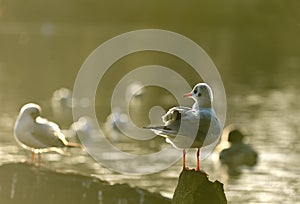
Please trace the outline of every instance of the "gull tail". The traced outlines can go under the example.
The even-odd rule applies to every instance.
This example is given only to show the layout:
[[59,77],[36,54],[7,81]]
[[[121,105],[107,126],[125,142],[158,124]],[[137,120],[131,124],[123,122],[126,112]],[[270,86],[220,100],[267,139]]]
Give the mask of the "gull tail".
[[145,129],[156,130],[160,130],[165,129],[165,126],[151,126],[153,127],[149,126],[147,127],[142,127]]
[[149,126],[147,127],[143,127],[144,129],[148,129],[154,132],[155,134],[160,135],[161,132],[167,128],[164,126],[151,126],[153,127]]
[[164,137],[166,137],[170,136],[174,134],[176,134],[176,132],[172,131],[172,130],[165,126],[152,126],[154,127],[149,126],[147,127],[143,127],[144,129],[148,129],[152,131],[157,135]]
[[76,147],[77,148],[81,148],[83,151],[83,146],[81,144],[73,142],[69,142],[66,138],[64,134],[61,132],[59,132],[58,135],[59,139],[63,142],[64,146],[65,147],[72,148]]
[[168,127],[161,125],[163,126],[151,126],[143,127],[144,129],[155,130],[164,130]]
[[54,151],[62,155],[67,156],[71,156],[71,154],[64,149],[53,147],[52,151]]
[[79,148],[83,149],[83,146],[81,144],[72,142],[68,142],[66,145],[66,147],[72,148],[76,147],[74,148]]

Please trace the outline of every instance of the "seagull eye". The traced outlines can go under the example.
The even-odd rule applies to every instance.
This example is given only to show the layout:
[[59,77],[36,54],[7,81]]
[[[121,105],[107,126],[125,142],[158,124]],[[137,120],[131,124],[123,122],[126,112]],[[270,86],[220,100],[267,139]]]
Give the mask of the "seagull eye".
[[198,93],[198,97],[199,97],[203,94],[200,93]]
[[196,93],[197,95],[197,90],[196,89],[193,91],[195,95]]

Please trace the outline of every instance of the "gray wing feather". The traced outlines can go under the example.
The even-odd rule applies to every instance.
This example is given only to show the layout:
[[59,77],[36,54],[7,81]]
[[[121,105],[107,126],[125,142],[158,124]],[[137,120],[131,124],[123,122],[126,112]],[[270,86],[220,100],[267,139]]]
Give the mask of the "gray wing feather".
[[64,136],[61,132],[58,126],[54,123],[44,120],[45,121],[41,121],[37,122],[32,130],[32,134],[35,138],[37,140],[46,147],[62,147],[66,145],[68,143],[67,142]]
[[171,108],[163,117],[163,119],[165,123],[165,128],[167,131],[162,130],[166,133],[170,133],[170,135],[168,136],[175,137],[177,136],[175,135],[182,135],[184,136],[189,135],[188,129],[189,130],[191,131],[197,129],[199,122],[200,116],[198,112],[198,111],[191,109],[192,108],[178,106],[178,107]]
[[211,137],[207,142],[205,141],[208,135],[216,135],[216,137],[220,134],[218,128],[215,130],[210,128],[211,124],[214,126],[219,123],[213,111],[206,109],[197,110],[189,108],[183,107],[174,107],[169,110],[163,117],[164,123],[165,121],[165,126],[156,127],[151,129],[157,134],[166,137],[174,146],[181,147],[199,147],[203,145],[204,141],[206,143],[210,143],[210,140],[215,140],[215,136]]

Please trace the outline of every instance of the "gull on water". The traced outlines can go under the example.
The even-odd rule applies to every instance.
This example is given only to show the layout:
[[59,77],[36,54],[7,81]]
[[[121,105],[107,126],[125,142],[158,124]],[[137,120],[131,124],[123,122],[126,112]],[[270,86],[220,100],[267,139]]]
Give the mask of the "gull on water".
[[176,148],[183,149],[183,168],[188,169],[186,166],[186,153],[185,149],[193,148],[197,148],[197,165],[196,170],[200,172],[200,148],[211,144],[217,140],[220,137],[222,129],[221,124],[213,108],[213,94],[211,89],[209,85],[205,83],[198,83],[193,89],[190,93],[185,94],[184,97],[193,99],[195,102],[192,108],[179,106],[169,109],[167,113],[161,117],[164,123],[164,126],[144,127],[144,128],[152,130],[157,135],[165,137],[167,142],[171,144]]
[[59,127],[56,123],[48,121],[48,120],[40,117],[41,109],[39,105],[32,103],[28,103],[22,107],[15,123],[14,130],[14,135],[17,142],[24,148],[32,152],[32,163],[34,160],[35,154],[38,154],[38,164],[40,164],[40,154],[44,152],[54,151],[62,154],[66,154],[63,148],[68,147],[76,147],[83,148],[80,144],[76,143],[72,143],[66,140],[65,135],[61,131]]

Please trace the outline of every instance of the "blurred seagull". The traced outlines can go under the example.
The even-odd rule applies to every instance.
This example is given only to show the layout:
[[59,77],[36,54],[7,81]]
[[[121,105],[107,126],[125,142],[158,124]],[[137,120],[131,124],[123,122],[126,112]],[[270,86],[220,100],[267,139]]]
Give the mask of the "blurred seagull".
[[183,168],[188,169],[186,166],[186,153],[185,149],[192,148],[197,148],[197,164],[196,171],[200,171],[200,148],[211,144],[219,138],[221,134],[221,125],[214,111],[212,104],[213,100],[213,96],[212,91],[209,85],[205,83],[198,83],[193,89],[190,93],[185,94],[184,97],[188,98],[192,98],[195,102],[192,108],[177,106],[179,107],[174,107],[168,110],[166,114],[161,117],[164,123],[164,126],[148,127],[143,127],[151,130],[156,134],[165,137],[167,142],[171,144],[176,148],[183,149]]
[[66,108],[64,107],[72,108],[72,91],[66,88],[61,88],[55,91],[54,91],[51,99],[52,107],[55,108]]
[[54,151],[62,154],[66,154],[62,148],[67,147],[82,147],[80,144],[68,142],[57,124],[40,117],[41,109],[39,105],[32,103],[28,103],[22,107],[16,121],[14,128],[14,134],[15,138],[20,145],[24,148],[32,152],[32,163],[34,160],[35,154],[38,154],[38,163],[40,166],[40,154],[44,152]]
[[51,106],[54,118],[55,118],[55,121],[58,121],[60,125],[64,128],[69,127],[70,125],[73,121],[72,112],[72,108],[73,104],[72,104],[74,101],[72,97],[72,91],[66,88],[61,88],[54,91],[51,100]]
[[144,93],[143,94],[143,90],[142,88],[144,87],[142,83],[139,81],[135,81],[131,83],[130,83],[126,89],[125,96],[126,101],[130,101],[132,99],[137,99],[142,97]]
[[125,129],[129,119],[127,114],[122,111],[121,108],[117,107],[118,108],[113,108],[112,112],[106,119],[105,125],[107,130],[114,131],[121,133],[122,132],[121,129]]
[[93,121],[90,117],[86,116],[81,116],[79,119],[70,126],[69,132],[71,132],[71,134],[69,134],[71,137],[72,138],[79,142],[80,140],[80,138],[84,140],[90,140],[92,141],[96,138],[93,138],[97,131],[95,125]]
[[106,133],[106,135],[111,142],[129,142],[130,140],[131,139],[126,136],[126,132],[130,131],[129,116],[125,113],[122,111],[120,107],[115,107],[117,108],[113,108],[112,112],[107,118],[104,124],[104,129]]

